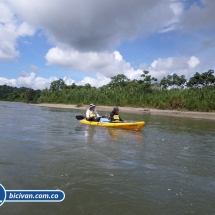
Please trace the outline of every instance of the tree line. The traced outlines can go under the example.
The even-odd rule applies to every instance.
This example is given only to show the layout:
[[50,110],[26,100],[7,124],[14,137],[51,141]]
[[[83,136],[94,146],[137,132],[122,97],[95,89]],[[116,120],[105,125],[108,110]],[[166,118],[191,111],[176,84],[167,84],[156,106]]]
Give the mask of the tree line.
[[0,100],[3,101],[23,102],[28,103],[37,103],[40,96],[41,90],[34,90],[30,88],[23,87],[19,88],[5,85],[0,85]]
[[38,102],[76,104],[84,104],[95,103],[98,105],[111,105],[139,107],[148,107],[162,109],[192,110],[195,111],[215,111],[215,78],[213,70],[209,70],[201,74],[197,72],[187,81],[183,75],[179,76],[177,74],[169,75],[158,82],[156,78],[151,76],[148,71],[143,71],[143,73],[140,80],[130,80],[123,74],[119,74],[111,78],[111,80],[108,84],[98,88],[92,87],[89,83],[83,86],[79,86],[74,83],[69,86],[61,79],[52,82],[50,88],[42,91]]
[[[123,74],[119,74],[111,78],[111,80],[108,84],[98,88],[92,87],[89,83],[81,86],[74,84],[67,86],[62,78],[52,82],[49,89],[45,89],[41,91],[34,92],[34,90],[30,89],[24,93],[20,91],[19,97],[15,92],[8,94],[9,98],[18,100],[20,99],[26,102],[51,103],[78,104],[87,104],[94,103],[98,105],[108,105],[112,106],[116,105],[120,106],[143,107],[148,107],[162,109],[193,110],[191,111],[215,111],[215,80],[214,71],[210,69],[206,72],[200,73],[196,72],[188,81],[184,75],[179,76],[175,73],[166,77],[162,78],[159,83],[156,78],[150,75],[149,71],[144,70],[139,80],[131,80]],[[0,95],[0,100],[2,100],[1,93]]]

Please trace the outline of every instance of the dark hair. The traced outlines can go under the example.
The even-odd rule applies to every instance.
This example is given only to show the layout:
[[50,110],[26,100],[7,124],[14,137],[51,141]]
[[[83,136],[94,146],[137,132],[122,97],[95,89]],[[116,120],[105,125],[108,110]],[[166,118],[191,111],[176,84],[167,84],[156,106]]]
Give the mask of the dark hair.
[[116,105],[113,109],[113,111],[115,111],[119,110],[119,109]]

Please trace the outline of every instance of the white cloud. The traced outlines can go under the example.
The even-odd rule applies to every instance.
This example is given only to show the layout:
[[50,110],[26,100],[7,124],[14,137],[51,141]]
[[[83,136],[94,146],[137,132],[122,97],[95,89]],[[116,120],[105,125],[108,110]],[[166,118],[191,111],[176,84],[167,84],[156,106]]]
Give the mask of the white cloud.
[[[140,68],[136,70],[130,65],[130,63],[125,61],[120,53],[117,51],[110,53],[106,52],[104,53],[88,52],[83,53],[75,50],[69,50],[65,51],[57,47],[51,49],[46,56],[49,65],[62,65],[75,70],[82,71],[88,71],[90,75],[90,73],[95,73],[103,76],[109,78],[117,75],[118,74],[125,74],[130,80],[136,79],[140,79],[144,69],[145,70],[149,70],[151,75],[159,79],[159,80],[165,76],[173,73],[177,73],[179,75],[184,75],[188,77],[193,73],[195,68],[200,65],[200,61],[197,57],[193,56],[189,57],[184,56],[180,57],[158,58],[152,62],[148,69],[145,63],[143,70],[143,65],[140,65]],[[94,86],[102,86],[99,78],[95,79],[90,77],[87,77],[78,84],[83,84],[89,83]],[[96,84],[97,80],[100,84]]]
[[16,48],[17,44],[17,39],[20,37],[27,36],[31,36],[35,33],[34,29],[24,22],[19,23],[15,16],[7,6],[2,2],[0,2],[0,12],[1,10],[0,17],[0,21],[1,19],[0,26],[0,60],[12,60],[17,57],[19,56],[19,52]]
[[9,79],[2,77],[0,77],[0,85],[4,85],[16,87],[17,86],[16,81],[17,83],[16,79]]
[[106,77],[106,76],[100,74],[96,74],[96,78],[86,77],[81,81],[76,83],[78,85],[84,85],[88,83],[92,86],[99,87],[100,87],[107,84],[111,81],[111,79]]
[[164,58],[160,58],[156,60],[154,60],[149,68],[150,73],[159,80],[165,76],[175,73],[179,75],[184,75],[188,78],[194,73],[194,69],[200,64],[200,60],[196,57],[194,56],[190,56],[192,57],[176,57]]
[[24,71],[23,72],[22,71],[17,79],[9,79],[2,77],[0,77],[0,85],[6,85],[16,87],[25,87],[35,89],[35,90],[39,89],[43,90],[41,89],[49,88],[52,81],[59,79],[55,77],[46,78],[48,79],[41,77],[36,77],[36,73],[33,72],[29,73],[28,73]]
[[18,25],[16,30],[17,36],[33,36],[35,32],[35,30],[26,23],[24,22],[22,23],[19,25]]
[[[104,55],[108,58],[113,59],[112,65],[112,69],[117,72],[111,75],[108,73],[109,69],[108,67],[105,71],[95,70],[95,66],[93,68],[96,73],[96,78],[88,77],[84,77],[83,80],[79,81],[78,82],[69,77],[64,77],[63,79],[66,84],[70,85],[74,83],[77,85],[84,85],[88,83],[92,86],[99,87],[107,84],[111,81],[110,77],[112,77],[118,74],[123,74],[127,76],[130,80],[137,79],[142,79],[140,74],[143,74],[143,70],[148,70],[150,71],[149,75],[156,78],[157,78],[159,82],[162,78],[167,76],[167,75],[175,73],[179,75],[185,75],[188,79],[197,71],[193,70],[197,68],[201,63],[199,59],[195,56],[187,57],[181,57],[159,58],[152,62],[150,67],[147,68],[147,65],[140,65],[141,69],[136,70],[130,66],[130,64],[123,60],[123,59],[119,52],[115,52]],[[60,79],[56,77],[45,78],[41,77],[37,77],[37,72],[33,72],[29,73],[22,71],[17,79],[8,79],[0,77],[0,85],[5,84],[7,85],[20,87],[22,86],[31,88],[36,89],[40,89],[49,88],[52,81]],[[37,71],[37,67],[33,65],[30,66]],[[81,58],[84,63],[85,58]],[[119,67],[122,70],[118,70]],[[97,55],[98,59],[99,61],[99,57]]]
[[111,53],[105,52],[80,52],[76,50],[72,49],[68,49],[64,50],[57,47],[55,48],[50,49],[46,56],[46,59],[48,63],[48,65],[53,65],[65,67],[80,71],[85,71],[91,73],[97,73],[105,75],[107,77],[111,77],[120,74],[128,73],[130,71],[132,73],[133,69],[130,64],[130,63],[124,61],[120,53],[117,51]]
[[195,68],[200,62],[200,61],[197,57],[193,56],[191,57],[190,58],[188,62],[187,62],[190,68]]
[[176,57],[162,58],[158,58],[158,59],[153,61],[150,68],[152,69],[159,70],[177,70],[183,68],[188,68],[187,64],[189,64],[189,67],[194,68],[200,63],[200,61],[197,57],[193,56],[189,57]]
[[0,44],[0,60],[13,60],[14,58],[19,56],[19,50],[18,52],[15,48],[15,44],[14,46],[13,42],[1,41]]
[[[51,83],[52,82],[59,79],[60,78],[54,77],[46,78],[40,77],[36,77],[36,73],[33,72],[29,73],[22,71],[17,79],[9,79],[2,77],[0,77],[0,85],[6,85],[16,87],[24,87],[31,88],[36,90],[38,89],[43,90],[41,89],[49,88]],[[84,85],[89,83],[92,86],[99,87],[105,85],[109,83],[111,79],[106,77],[106,76],[100,74],[96,74],[96,78],[86,77],[81,81],[77,82],[76,82],[72,79],[68,77],[64,77],[63,79],[66,85],[71,85],[74,83],[77,85]]]
[[183,12],[184,8],[183,7],[183,3],[175,0],[172,0],[170,4],[170,8],[174,11],[173,12],[176,16],[180,16]]
[[80,52],[76,50],[72,49],[62,49],[57,47],[55,48],[50,49],[46,55],[47,64],[50,65],[55,65],[63,67],[72,68],[83,71],[85,70],[89,70],[91,71],[97,68],[101,68],[105,65],[109,65],[109,58],[113,57],[108,55],[107,53],[87,52]]
[[68,77],[64,77],[63,79],[66,85],[71,85],[76,82],[72,79]]
[[123,60],[122,55],[117,51],[116,51],[112,54],[114,54],[116,60],[121,61]]
[[32,72],[30,73],[22,72],[18,78],[17,81],[17,85],[20,86],[30,87],[32,83],[32,82],[35,78],[36,74]]
[[30,85],[30,87],[36,90],[36,89],[40,89],[41,90],[47,88],[49,88],[51,83],[52,82],[56,80],[58,80],[58,78],[54,77],[47,78],[39,77],[35,77],[37,78],[33,79]]
[[13,14],[9,8],[2,2],[0,2],[0,11],[1,9],[0,17],[1,23],[7,23],[11,22],[12,19],[13,21]]

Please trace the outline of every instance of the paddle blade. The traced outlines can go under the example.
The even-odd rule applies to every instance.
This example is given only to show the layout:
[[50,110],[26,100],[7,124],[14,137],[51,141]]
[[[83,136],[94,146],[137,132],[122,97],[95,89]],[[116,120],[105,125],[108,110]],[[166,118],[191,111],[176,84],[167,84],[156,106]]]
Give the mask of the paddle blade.
[[76,118],[77,120],[81,120],[85,118],[85,116],[81,115],[77,115]]

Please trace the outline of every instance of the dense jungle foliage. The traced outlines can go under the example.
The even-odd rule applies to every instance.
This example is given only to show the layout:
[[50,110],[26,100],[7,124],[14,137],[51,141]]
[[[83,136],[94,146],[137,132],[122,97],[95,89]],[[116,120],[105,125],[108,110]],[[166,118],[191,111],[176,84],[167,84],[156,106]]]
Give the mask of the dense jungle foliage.
[[[52,82],[49,89],[45,89],[41,91],[35,91],[31,89],[21,88],[18,89],[27,90],[16,94],[17,89],[8,94],[9,102],[15,98],[27,102],[50,103],[79,104],[86,104],[95,103],[96,105],[100,105],[140,107],[148,107],[162,109],[168,109],[200,111],[215,111],[215,78],[213,69],[201,74],[197,72],[187,81],[184,76],[179,76],[176,74],[166,76],[158,83],[157,79],[149,75],[149,71],[143,71],[143,73],[140,80],[129,80],[126,76],[122,74],[112,77],[110,83],[99,88],[93,87],[89,84],[83,86],[79,86],[74,83],[69,86],[61,79]],[[7,100],[2,98],[2,91],[0,91],[0,100]]]
[[0,100],[3,101],[23,102],[30,103],[37,103],[40,96],[41,91],[39,90],[34,90],[29,88],[21,87],[22,88],[13,87],[5,85],[0,85]]

